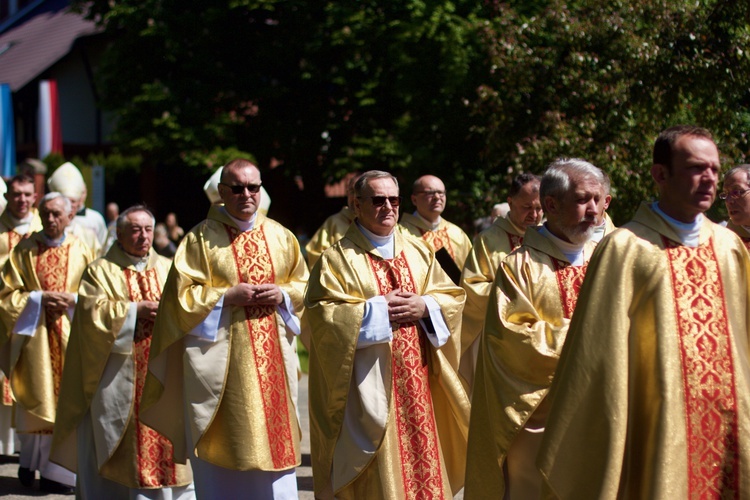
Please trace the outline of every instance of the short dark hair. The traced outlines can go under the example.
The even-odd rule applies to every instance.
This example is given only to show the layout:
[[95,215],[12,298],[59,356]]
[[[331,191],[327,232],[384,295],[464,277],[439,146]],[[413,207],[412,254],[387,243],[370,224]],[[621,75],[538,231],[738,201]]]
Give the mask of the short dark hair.
[[524,172],[519,174],[512,180],[509,192],[509,197],[515,197],[525,185],[531,182],[540,182],[540,177],[528,172]]
[[653,153],[653,163],[658,164],[665,165],[671,173],[673,148],[678,139],[684,136],[692,136],[704,138],[713,141],[713,136],[707,129],[692,125],[678,125],[666,129],[660,133],[655,142]]
[[28,174],[24,173],[20,173],[11,178],[7,183],[8,187],[14,184],[27,184],[29,183],[34,184],[34,178]]
[[387,172],[376,170],[372,170],[364,173],[358,178],[354,184],[354,192],[357,197],[361,196],[364,188],[369,185],[369,181],[380,178],[391,178],[398,189],[398,182],[395,176]]

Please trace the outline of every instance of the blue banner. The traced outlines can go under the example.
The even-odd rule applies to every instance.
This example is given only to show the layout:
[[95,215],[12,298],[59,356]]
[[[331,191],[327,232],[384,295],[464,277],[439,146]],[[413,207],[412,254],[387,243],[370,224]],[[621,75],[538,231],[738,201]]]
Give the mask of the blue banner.
[[13,110],[10,85],[6,84],[0,84],[0,165],[2,168],[2,176],[8,178],[14,176],[16,171],[16,160],[15,137]]

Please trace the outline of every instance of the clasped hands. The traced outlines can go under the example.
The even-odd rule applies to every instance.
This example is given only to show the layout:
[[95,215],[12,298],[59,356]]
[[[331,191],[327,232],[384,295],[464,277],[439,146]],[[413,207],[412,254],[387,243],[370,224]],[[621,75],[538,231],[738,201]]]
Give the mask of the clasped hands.
[[241,283],[228,289],[224,297],[224,305],[246,306],[255,305],[280,305],[283,301],[283,294],[280,287],[275,284],[263,284],[257,285]]
[[398,288],[385,295],[385,298],[388,306],[389,320],[394,323],[408,323],[415,322],[428,315],[428,310],[424,300],[421,296],[410,292],[406,292]]
[[62,292],[44,291],[42,294],[42,305],[47,309],[59,312],[66,312],[69,308],[74,307],[76,302],[74,293]]

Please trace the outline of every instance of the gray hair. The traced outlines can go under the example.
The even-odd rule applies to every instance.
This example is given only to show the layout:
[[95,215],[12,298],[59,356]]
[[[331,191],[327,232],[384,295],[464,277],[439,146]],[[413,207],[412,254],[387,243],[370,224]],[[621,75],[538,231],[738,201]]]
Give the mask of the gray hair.
[[540,199],[543,200],[548,196],[552,197],[559,200],[570,190],[571,184],[571,175],[577,175],[584,178],[594,178],[600,185],[604,186],[606,181],[603,172],[598,168],[592,164],[584,160],[577,158],[559,158],[549,165],[542,178],[540,188]]
[[54,191],[49,193],[48,193],[41,198],[39,205],[40,208],[48,202],[59,198],[63,200],[63,208],[69,215],[72,211],[72,205],[70,201],[66,196],[59,192]]
[[116,219],[116,226],[117,230],[123,230],[128,223],[127,218],[130,214],[141,212],[146,213],[152,220],[152,225],[156,224],[154,215],[152,213],[145,205],[139,204],[130,207],[122,212]]
[[368,185],[371,180],[383,178],[391,178],[398,189],[398,182],[396,178],[392,174],[382,171],[376,170],[372,170],[364,173],[358,178],[354,184],[354,192],[357,197],[361,196],[364,189]]
[[735,174],[739,172],[744,172],[747,178],[746,182],[750,183],[750,164],[741,164],[732,168],[725,174],[724,179],[724,183],[729,178]]

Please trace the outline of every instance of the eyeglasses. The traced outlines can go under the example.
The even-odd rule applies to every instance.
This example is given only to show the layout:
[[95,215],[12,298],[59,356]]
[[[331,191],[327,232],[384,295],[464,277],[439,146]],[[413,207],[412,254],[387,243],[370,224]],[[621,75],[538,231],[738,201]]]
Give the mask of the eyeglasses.
[[399,207],[401,200],[401,196],[360,196],[357,198],[362,199],[369,198],[371,201],[373,206],[380,207],[384,205],[387,200],[390,203],[391,207]]
[[446,191],[440,190],[429,190],[425,191],[419,191],[414,193],[417,194],[424,194],[428,197],[443,197],[446,195]]
[[230,189],[233,194],[237,195],[244,194],[246,188],[251,194],[255,194],[259,192],[262,184],[233,185],[229,185],[225,183],[218,183]]
[[734,200],[738,200],[750,191],[750,187],[749,189],[739,190],[733,190],[729,192],[723,192],[719,194],[719,198],[726,201],[728,199]]

